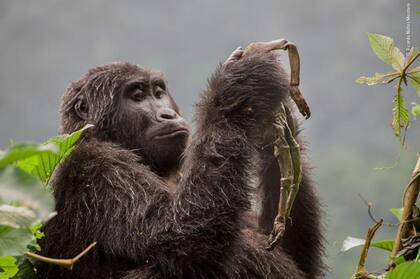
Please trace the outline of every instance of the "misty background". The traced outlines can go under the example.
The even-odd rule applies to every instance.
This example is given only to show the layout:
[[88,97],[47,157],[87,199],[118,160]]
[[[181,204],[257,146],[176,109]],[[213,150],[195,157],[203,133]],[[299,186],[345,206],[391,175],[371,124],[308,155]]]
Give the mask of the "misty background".
[[[368,43],[366,32],[375,32],[392,37],[403,53],[406,47],[406,2],[401,0],[309,1],[149,1],[101,1],[97,0],[49,1],[15,1],[0,1],[0,149],[6,149],[12,141],[41,141],[57,133],[59,122],[58,110],[62,94],[70,82],[81,77],[89,68],[114,61],[126,61],[159,69],[166,73],[170,90],[187,119],[191,120],[198,95],[205,88],[208,75],[239,45],[244,46],[253,41],[266,41],[283,37],[297,43],[301,58],[301,89],[311,108],[312,117],[303,123],[305,136],[309,146],[309,157],[315,167],[313,171],[325,209],[325,217],[328,245],[328,260],[331,270],[326,278],[349,278],[356,265],[360,250],[338,253],[345,236],[364,237],[372,222],[368,216],[366,207],[358,196],[358,192],[374,204],[374,214],[390,222],[396,222],[387,209],[391,207],[400,207],[402,190],[408,181],[420,149],[420,119],[412,124],[406,139],[407,147],[402,151],[390,128],[393,88],[381,85],[370,87],[353,82],[358,76],[391,71],[390,66],[384,64],[374,55]],[[418,30],[420,15],[415,13],[420,9],[420,0],[411,0],[411,44],[420,47]],[[373,249],[368,259],[368,271],[383,271],[387,254]],[[395,228],[383,226],[375,239],[390,239],[394,237]],[[408,104],[415,99],[415,91],[405,89]]]

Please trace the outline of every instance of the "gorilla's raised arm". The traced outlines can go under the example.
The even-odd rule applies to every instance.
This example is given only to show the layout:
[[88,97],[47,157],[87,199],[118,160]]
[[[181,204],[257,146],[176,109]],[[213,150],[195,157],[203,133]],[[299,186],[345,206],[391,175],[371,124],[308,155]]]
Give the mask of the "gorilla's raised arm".
[[250,207],[249,189],[250,183],[250,161],[253,149],[263,128],[269,125],[275,108],[288,94],[287,79],[273,54],[262,53],[251,56],[219,68],[210,80],[208,91],[204,93],[198,106],[198,131],[194,136],[192,144],[187,150],[185,163],[182,169],[183,177],[174,201],[175,215],[175,226],[183,229],[181,235],[186,241],[192,243],[192,248],[204,243],[213,243],[207,248],[218,250],[227,245],[234,238],[238,228],[237,224],[241,213]]

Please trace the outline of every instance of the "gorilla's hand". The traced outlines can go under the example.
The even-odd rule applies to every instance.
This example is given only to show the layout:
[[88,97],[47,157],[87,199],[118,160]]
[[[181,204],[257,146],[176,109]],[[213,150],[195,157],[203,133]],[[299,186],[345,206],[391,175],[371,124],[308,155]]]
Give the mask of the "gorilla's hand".
[[237,48],[213,75],[209,82],[209,88],[198,106],[205,108],[200,112],[199,119],[203,119],[203,126],[221,123],[228,123],[238,128],[255,133],[255,128],[260,127],[264,123],[272,123],[274,112],[281,102],[287,102],[289,95],[289,88],[287,75],[281,66],[277,59],[277,55],[269,52],[259,52],[251,53],[244,58],[242,48]]
[[300,77],[300,58],[295,44],[285,39],[279,39],[274,41],[266,42],[258,42],[252,43],[246,47],[241,54],[240,58],[249,56],[258,53],[266,53],[270,52],[274,50],[287,50],[289,57],[290,69],[291,73],[289,90],[291,98],[293,99],[302,115],[307,119],[310,117],[311,113],[309,107],[306,102],[302,94],[299,89]]
[[244,51],[242,47],[240,46],[233,51],[223,64],[225,66],[229,65],[231,63],[239,60],[242,56]]

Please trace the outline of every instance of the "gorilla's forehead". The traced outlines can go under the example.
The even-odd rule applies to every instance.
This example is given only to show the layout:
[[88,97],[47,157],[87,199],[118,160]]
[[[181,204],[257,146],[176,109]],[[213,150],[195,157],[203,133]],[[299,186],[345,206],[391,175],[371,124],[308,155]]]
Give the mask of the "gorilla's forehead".
[[123,79],[121,80],[129,81],[133,80],[156,81],[166,81],[165,75],[162,71],[143,66],[136,64],[124,63],[124,66],[122,66],[122,70],[118,71],[118,75]]
[[157,78],[164,79],[164,75],[161,71],[137,64],[134,64],[126,62],[116,62],[112,63],[99,66],[94,68],[89,71],[85,77],[100,76],[117,76],[120,78],[125,78],[138,77],[140,76],[144,78]]

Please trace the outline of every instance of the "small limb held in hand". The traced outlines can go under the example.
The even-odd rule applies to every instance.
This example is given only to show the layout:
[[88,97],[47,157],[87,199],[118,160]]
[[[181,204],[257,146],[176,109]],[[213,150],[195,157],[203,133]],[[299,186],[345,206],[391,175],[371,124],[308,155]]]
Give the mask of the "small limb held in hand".
[[30,252],[26,252],[24,255],[30,258],[43,262],[55,265],[61,266],[67,269],[72,270],[74,265],[77,261],[94,247],[97,243],[98,242],[94,242],[91,244],[80,253],[78,255],[71,259],[58,259],[46,257],[36,254]]
[[274,144],[274,156],[277,158],[279,166],[281,166],[281,178],[280,199],[278,207],[278,212],[274,222],[272,231],[269,237],[269,243],[267,249],[272,250],[281,239],[284,234],[287,220],[290,218],[290,213],[300,185],[301,179],[301,174],[302,170],[300,156],[300,148],[294,137],[296,132],[293,119],[288,108],[282,104],[276,115],[274,126],[277,138]]
[[294,201],[297,195],[302,178],[302,167],[301,160],[300,147],[295,138],[296,132],[295,128],[295,124],[290,111],[287,106],[283,106],[286,115],[287,125],[285,130],[286,132],[286,139],[289,146],[290,153],[292,161],[293,169],[293,182],[288,196],[286,208],[287,208],[287,216],[290,216],[290,213],[293,206]]

